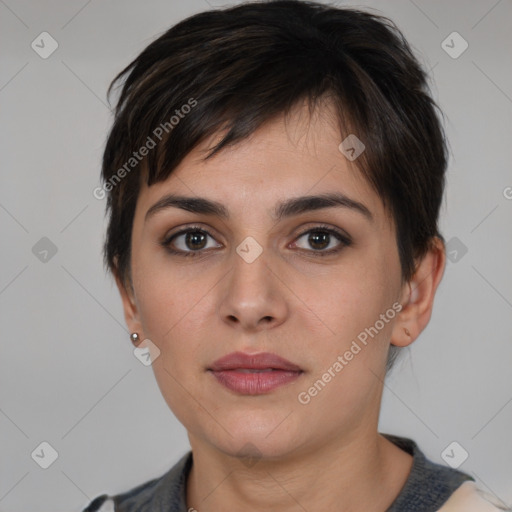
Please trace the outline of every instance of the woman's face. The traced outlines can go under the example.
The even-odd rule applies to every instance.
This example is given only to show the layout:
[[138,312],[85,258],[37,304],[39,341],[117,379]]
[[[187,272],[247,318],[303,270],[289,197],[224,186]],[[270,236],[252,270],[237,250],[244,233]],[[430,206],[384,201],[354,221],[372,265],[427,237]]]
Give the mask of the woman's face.
[[[339,148],[341,140],[327,109],[309,120],[301,109],[286,124],[283,117],[263,127],[251,137],[203,162],[205,144],[190,153],[165,182],[143,188],[138,199],[132,234],[132,253],[133,311],[126,314],[129,327],[157,346],[161,354],[152,362],[155,375],[166,402],[188,431],[193,446],[200,444],[226,453],[284,457],[294,451],[312,450],[343,435],[355,435],[376,425],[388,348],[403,292],[394,226],[377,195]],[[192,203],[161,203],[170,194],[213,203],[221,207],[225,215]],[[295,203],[299,198],[329,194],[345,198],[327,207],[319,201]],[[289,366],[268,356],[217,362],[235,351],[249,356],[269,353],[289,361]]]

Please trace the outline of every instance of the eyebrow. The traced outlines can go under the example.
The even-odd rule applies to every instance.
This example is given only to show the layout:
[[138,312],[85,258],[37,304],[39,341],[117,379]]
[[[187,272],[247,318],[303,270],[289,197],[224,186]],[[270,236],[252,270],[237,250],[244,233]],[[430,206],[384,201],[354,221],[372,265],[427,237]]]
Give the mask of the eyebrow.
[[[373,221],[373,217],[369,209],[363,204],[341,193],[327,193],[325,194],[304,196],[287,199],[279,203],[272,214],[273,220],[278,221],[296,215],[308,212],[327,208],[338,207],[346,208],[360,213],[370,221]],[[168,194],[159,200],[149,208],[145,215],[145,222],[152,216],[158,212],[172,207],[199,214],[216,216],[227,221],[230,216],[228,210],[221,203],[204,198],[198,197],[189,197],[172,194]]]

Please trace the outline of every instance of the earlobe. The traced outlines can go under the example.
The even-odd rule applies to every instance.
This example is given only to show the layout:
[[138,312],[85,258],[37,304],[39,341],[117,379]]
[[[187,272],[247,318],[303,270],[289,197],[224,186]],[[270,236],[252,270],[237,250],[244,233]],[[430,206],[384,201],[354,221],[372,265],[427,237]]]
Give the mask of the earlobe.
[[131,333],[135,332],[142,333],[142,327],[140,323],[138,310],[134,296],[133,288],[130,284],[125,282],[115,270],[114,275],[117,287],[121,296],[125,320],[128,328]]
[[443,275],[446,261],[444,244],[440,238],[434,237],[429,249],[425,255],[417,264],[415,272],[410,281],[405,284],[402,291],[402,309],[397,317],[391,336],[391,344],[398,346],[406,346],[412,343],[426,327],[431,317],[435,294]]

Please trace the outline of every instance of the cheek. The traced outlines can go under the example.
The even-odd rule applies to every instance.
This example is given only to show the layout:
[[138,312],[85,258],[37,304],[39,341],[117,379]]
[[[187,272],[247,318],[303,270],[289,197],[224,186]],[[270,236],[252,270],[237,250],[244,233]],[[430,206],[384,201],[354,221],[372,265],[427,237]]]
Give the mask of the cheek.
[[[302,301],[297,301],[297,306],[304,309],[303,318],[311,317],[310,328],[314,326],[317,334],[335,341],[342,345],[355,337],[364,329],[371,326],[392,306],[399,289],[399,271],[392,262],[370,256],[355,258],[345,265],[340,265],[324,273],[295,279],[293,283],[294,294]],[[380,328],[384,331],[390,331],[386,322],[386,328]]]
[[194,425],[201,413],[200,407],[196,408],[196,404],[191,396],[199,396],[196,379],[200,369],[200,363],[204,349],[197,340],[205,339],[199,333],[206,316],[204,290],[210,289],[192,283],[177,272],[171,272],[165,268],[152,266],[147,272],[139,265],[136,288],[140,319],[144,333],[159,349],[159,355],[152,364],[154,375],[163,397],[170,408],[181,422],[186,425]]
[[317,348],[311,355],[316,359],[315,369],[301,388],[303,401],[311,400],[312,405],[310,411],[314,410],[323,417],[330,418],[335,424],[346,422],[348,417],[358,418],[368,404],[378,401],[381,384],[378,377],[384,370],[390,338],[396,312],[393,306],[399,290],[400,274],[399,265],[390,257],[386,258],[383,254],[378,255],[368,252],[357,259],[351,259],[350,263],[327,275],[296,282],[297,295],[307,297],[307,305],[315,314],[306,329],[310,334],[315,327],[314,343]]
[[[317,349],[311,352],[311,343],[308,350],[316,360],[313,371],[300,390],[303,394],[299,400],[301,404],[308,402],[310,405],[299,405],[314,416],[323,418],[332,425],[343,425],[347,428],[355,427],[367,410],[373,410],[380,397],[381,382],[379,377],[383,377],[389,341],[396,312],[393,306],[392,294],[384,284],[386,274],[369,271],[362,274],[356,272],[340,275],[338,280],[326,282],[312,293],[311,286],[308,305],[318,313],[323,325],[322,336],[317,335],[314,341]],[[306,329],[311,333],[311,323]]]
[[159,386],[166,400],[173,410],[183,401],[187,402],[190,397],[183,393],[182,385],[189,390],[195,389],[195,378],[201,374],[202,365],[207,358],[208,346],[214,332],[207,327],[212,325],[214,308],[211,303],[218,277],[207,271],[197,273],[192,277],[191,272],[178,270],[165,261],[165,257],[150,255],[145,259],[141,257],[138,261],[137,272],[133,277],[141,323],[144,333],[160,350],[159,356],[152,365]]
[[145,335],[154,338],[155,343],[162,343],[169,338],[173,337],[174,332],[179,331],[183,323],[187,323],[191,316],[195,315],[197,310],[201,310],[201,301],[206,292],[213,285],[208,283],[213,279],[205,275],[192,279],[188,274],[169,262],[165,254],[153,248],[147,248],[134,256],[134,273],[133,277],[136,293],[137,305]]

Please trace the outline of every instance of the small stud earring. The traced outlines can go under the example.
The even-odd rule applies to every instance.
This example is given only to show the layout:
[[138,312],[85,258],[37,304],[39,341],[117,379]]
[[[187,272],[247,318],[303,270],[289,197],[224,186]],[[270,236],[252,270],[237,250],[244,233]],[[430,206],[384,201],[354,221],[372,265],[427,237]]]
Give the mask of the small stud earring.
[[134,333],[136,332],[132,333],[131,332],[130,338],[133,344],[135,344],[139,342],[140,341],[138,333]]
[[404,331],[407,336],[410,337],[411,335],[410,331],[406,328],[404,328]]

